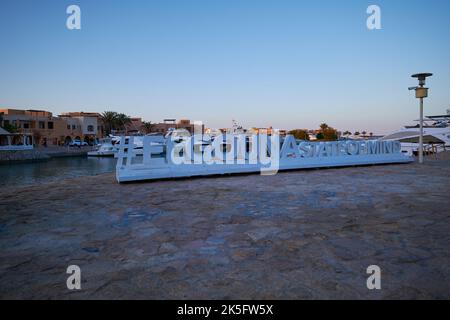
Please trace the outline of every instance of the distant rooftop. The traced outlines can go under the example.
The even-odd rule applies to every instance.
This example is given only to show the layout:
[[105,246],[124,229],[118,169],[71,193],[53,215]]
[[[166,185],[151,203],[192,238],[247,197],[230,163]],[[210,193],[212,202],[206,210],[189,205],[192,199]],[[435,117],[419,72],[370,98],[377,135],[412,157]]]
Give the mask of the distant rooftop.
[[63,117],[98,117],[102,116],[98,113],[96,112],[85,112],[81,111],[83,112],[71,112],[63,113],[60,115],[58,116]]

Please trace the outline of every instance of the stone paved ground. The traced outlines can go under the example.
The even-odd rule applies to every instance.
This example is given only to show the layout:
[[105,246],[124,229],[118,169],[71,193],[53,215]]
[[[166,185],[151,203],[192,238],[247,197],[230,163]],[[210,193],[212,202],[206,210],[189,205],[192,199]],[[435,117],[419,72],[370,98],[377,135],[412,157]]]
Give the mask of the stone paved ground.
[[[450,160],[448,156],[439,161],[430,161],[422,167],[416,164],[302,171],[283,173],[269,177],[256,175],[118,185],[112,174],[73,179],[42,185],[1,190],[0,203],[0,298],[29,299],[120,299],[125,298],[148,299],[315,299],[320,298],[331,299],[450,298]],[[73,292],[66,289],[66,267],[72,263],[82,268],[82,291]],[[382,290],[374,292],[366,288],[366,268],[374,263],[382,268]]]

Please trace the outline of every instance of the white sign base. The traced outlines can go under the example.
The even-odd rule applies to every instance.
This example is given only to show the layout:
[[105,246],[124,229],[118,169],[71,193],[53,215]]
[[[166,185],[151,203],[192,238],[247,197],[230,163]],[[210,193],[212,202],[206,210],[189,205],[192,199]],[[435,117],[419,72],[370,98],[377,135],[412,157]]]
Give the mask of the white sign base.
[[[250,164],[247,156],[244,164],[217,162],[210,164],[190,161],[175,165],[169,155],[173,147],[173,143],[163,146],[167,149],[165,158],[155,158],[151,156],[151,141],[144,136],[144,156],[138,159],[133,152],[129,152],[128,146],[133,145],[132,138],[128,141],[122,140],[116,170],[116,177],[118,182],[127,182],[145,180],[183,178],[205,176],[250,173],[274,174],[279,171],[302,169],[374,165],[413,162],[412,158],[402,153],[398,148],[399,142],[390,142],[396,145],[389,145],[384,142],[374,141],[356,142],[356,144],[362,144],[362,147],[356,146],[354,141],[349,149],[369,149],[371,142],[375,151],[365,151],[365,154],[357,154],[356,152],[346,153],[345,142],[342,146],[337,143],[323,143],[328,147],[336,146],[341,151],[328,154],[319,152],[315,155],[308,151],[309,155],[298,153],[292,157],[282,152],[286,149],[283,145],[275,168],[258,163]],[[313,148],[326,150],[325,146],[318,143],[307,143]],[[307,149],[303,144],[300,149]],[[377,149],[375,144],[379,144]]]

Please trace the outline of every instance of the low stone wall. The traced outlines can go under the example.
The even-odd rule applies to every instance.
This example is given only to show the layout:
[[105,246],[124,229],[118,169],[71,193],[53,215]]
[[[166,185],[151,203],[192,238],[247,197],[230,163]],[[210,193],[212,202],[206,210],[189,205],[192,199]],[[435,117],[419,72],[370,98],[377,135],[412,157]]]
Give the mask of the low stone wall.
[[12,162],[23,161],[27,161],[46,160],[50,158],[48,155],[38,150],[33,149],[35,150],[29,150],[7,151],[0,151],[0,164],[7,164]]
[[53,147],[39,147],[34,149],[38,151],[39,151],[51,157],[52,158],[65,157],[86,156],[88,152],[89,151],[93,150],[96,148],[90,146],[76,147],[57,147],[51,146]]
[[74,147],[70,148],[68,147],[49,147],[45,148],[43,147],[35,148],[32,150],[8,151],[4,150],[0,150],[0,164],[9,164],[17,162],[26,161],[32,161],[47,160],[51,158],[68,157],[86,156],[88,151],[94,150],[94,147],[85,146],[80,148]]

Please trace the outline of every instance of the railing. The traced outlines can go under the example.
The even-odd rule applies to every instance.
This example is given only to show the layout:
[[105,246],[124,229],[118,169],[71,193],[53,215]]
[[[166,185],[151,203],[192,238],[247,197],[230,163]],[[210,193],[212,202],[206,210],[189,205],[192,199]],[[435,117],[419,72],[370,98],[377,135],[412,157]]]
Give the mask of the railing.
[[437,158],[437,154],[441,152],[446,151],[446,145],[444,144],[429,144],[424,146],[424,154],[427,155],[435,155],[436,159]]

